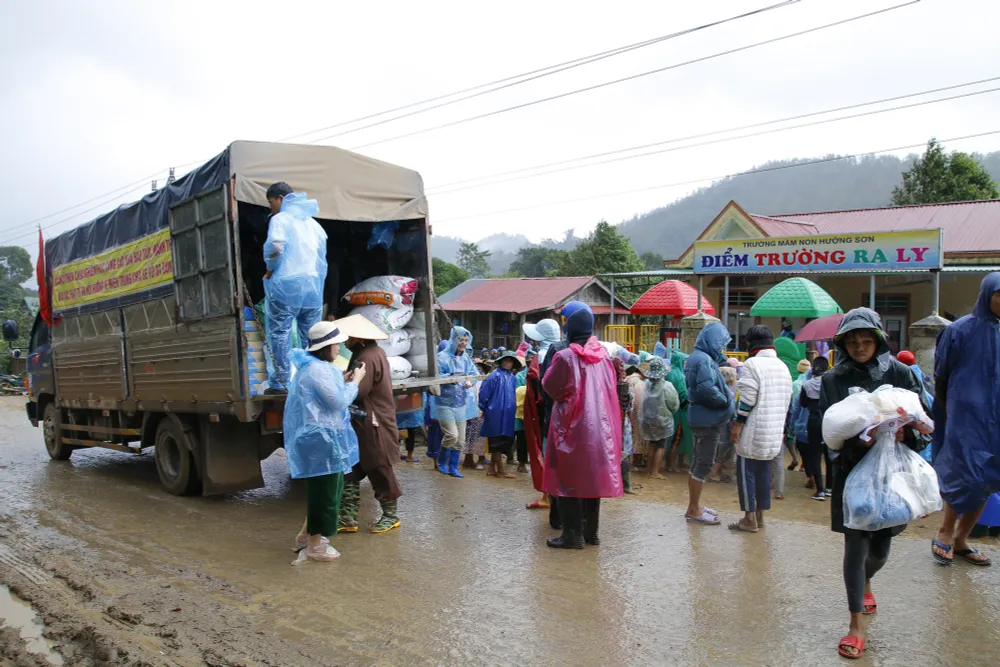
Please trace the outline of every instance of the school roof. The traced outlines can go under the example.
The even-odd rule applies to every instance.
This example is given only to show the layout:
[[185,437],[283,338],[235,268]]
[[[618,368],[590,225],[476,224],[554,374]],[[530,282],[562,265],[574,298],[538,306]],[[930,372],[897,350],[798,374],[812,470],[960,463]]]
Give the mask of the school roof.
[[[469,279],[438,298],[439,305],[447,310],[462,312],[476,311],[517,313],[522,314],[538,311],[551,311],[576,298],[581,292],[592,284],[596,284],[605,289],[604,285],[592,277],[567,277],[561,278]],[[629,314],[628,305],[616,297],[616,314]],[[607,314],[610,309],[609,305],[591,306],[596,314]]]
[[[719,232],[719,224],[734,209],[744,216],[763,237],[779,237],[934,229],[943,229],[944,251],[946,257],[1000,256],[1000,199],[822,212],[766,215],[749,213],[732,201],[707,226],[696,240],[708,240]],[[692,244],[678,259],[665,261],[666,266],[684,265],[694,249]]]
[[936,204],[768,216],[755,214],[749,214],[767,236],[787,236],[936,229],[944,229],[944,251],[950,253],[987,252],[1000,250],[1000,200],[984,200]]

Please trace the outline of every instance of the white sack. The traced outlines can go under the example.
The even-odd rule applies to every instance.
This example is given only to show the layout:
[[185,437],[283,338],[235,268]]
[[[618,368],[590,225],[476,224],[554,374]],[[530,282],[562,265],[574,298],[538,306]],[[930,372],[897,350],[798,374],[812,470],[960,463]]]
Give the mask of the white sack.
[[388,357],[400,357],[405,355],[411,350],[411,340],[407,329],[404,328],[388,333],[388,339],[376,341],[377,345],[384,351]]

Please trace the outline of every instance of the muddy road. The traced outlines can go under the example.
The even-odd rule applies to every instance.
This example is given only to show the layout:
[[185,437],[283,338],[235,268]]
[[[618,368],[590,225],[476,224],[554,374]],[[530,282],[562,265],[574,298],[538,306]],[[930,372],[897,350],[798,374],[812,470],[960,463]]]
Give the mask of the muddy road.
[[[529,479],[495,480],[479,472],[458,481],[432,472],[428,463],[400,464],[402,529],[379,537],[365,533],[375,506],[367,481],[362,488],[362,533],[335,537],[341,561],[292,567],[292,543],[304,513],[303,485],[289,480],[281,451],[265,463],[266,489],[218,498],[177,498],[160,491],[152,455],[135,456],[106,451],[77,451],[69,462],[49,462],[38,431],[26,423],[22,398],[0,398],[0,584],[0,618],[29,602],[35,613],[35,637],[23,641],[9,622],[0,632],[0,665],[277,665],[837,665],[836,644],[848,625],[841,575],[841,538],[827,529],[829,506],[809,500],[801,474],[790,475],[787,501],[778,502],[761,534],[737,534],[720,527],[689,526],[683,519],[684,476],[644,484],[642,495],[603,503],[600,547],[577,552],[553,551],[543,545],[550,532],[544,515],[522,509],[533,497]],[[1000,568],[938,567],[929,556],[933,516],[895,540],[889,563],[874,581],[880,612],[870,624],[868,647],[860,665],[1000,665]],[[738,512],[734,485],[709,485],[706,501],[730,520]],[[1000,558],[995,539],[987,545]]]

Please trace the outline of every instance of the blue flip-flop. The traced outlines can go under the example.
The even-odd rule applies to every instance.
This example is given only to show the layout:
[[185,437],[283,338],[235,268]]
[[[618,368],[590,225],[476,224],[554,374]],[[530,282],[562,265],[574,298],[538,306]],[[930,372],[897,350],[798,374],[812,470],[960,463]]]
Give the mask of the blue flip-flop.
[[952,545],[947,545],[934,538],[932,541],[932,555],[937,562],[943,565],[949,565],[953,563],[953,559],[946,558],[934,551],[934,547],[936,547],[947,553],[951,552],[953,548]]

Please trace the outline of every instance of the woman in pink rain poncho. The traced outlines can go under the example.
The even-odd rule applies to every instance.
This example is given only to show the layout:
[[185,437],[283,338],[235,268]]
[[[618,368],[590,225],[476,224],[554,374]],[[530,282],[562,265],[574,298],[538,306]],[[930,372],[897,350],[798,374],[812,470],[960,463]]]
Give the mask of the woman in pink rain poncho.
[[612,362],[604,348],[593,335],[594,314],[586,307],[572,314],[566,324],[568,348],[557,352],[541,383],[554,402],[545,453],[544,491],[552,496],[562,518],[562,535],[547,541],[548,547],[582,549],[585,542],[597,546],[600,498],[623,496],[621,471],[622,429],[617,393],[617,376]]

